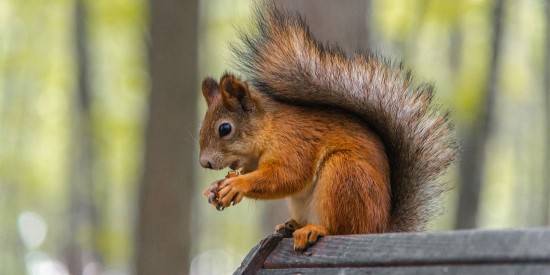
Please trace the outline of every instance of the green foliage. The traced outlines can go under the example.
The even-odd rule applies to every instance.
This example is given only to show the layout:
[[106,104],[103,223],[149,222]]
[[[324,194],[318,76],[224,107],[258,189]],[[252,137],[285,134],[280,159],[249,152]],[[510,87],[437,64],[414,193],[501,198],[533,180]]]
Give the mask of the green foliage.
[[[76,63],[74,11],[75,0],[38,1],[0,0],[0,220],[0,274],[23,274],[28,267],[24,257],[31,251],[39,251],[60,262],[65,262],[70,208],[70,171],[74,153],[71,146],[76,106]],[[100,254],[106,270],[131,271],[138,184],[140,180],[149,80],[147,66],[149,16],[147,2],[138,0],[89,0],[84,2],[87,8],[88,55],[90,71],[88,77],[91,87],[91,120],[93,195],[98,223],[85,229],[79,238],[95,240],[85,249]],[[543,0],[506,1],[504,34],[498,78],[495,122],[486,153],[487,169],[485,173],[479,226],[496,227],[539,225],[544,217],[533,209],[545,209],[545,194],[541,193],[545,184],[543,163],[545,104],[541,99],[544,92],[543,56],[548,49],[544,42],[546,30]],[[372,0],[371,27],[374,50],[404,63],[414,70],[417,80],[433,82],[437,88],[437,101],[451,109],[461,133],[469,129],[483,110],[491,54],[492,18],[493,1],[475,0],[454,1],[428,0]],[[197,192],[194,201],[194,218],[190,223],[196,235],[193,251],[196,265],[214,255],[226,255],[226,265],[209,270],[231,272],[252,246],[271,230],[263,224],[264,202],[246,200],[237,207],[218,212]],[[207,75],[218,77],[227,69],[231,57],[227,46],[235,37],[235,27],[246,27],[250,20],[251,0],[232,1],[210,0],[201,2],[199,69],[200,80]],[[35,249],[25,248],[17,230],[18,217],[25,211],[34,211],[44,218],[49,228],[44,243]],[[434,229],[451,229],[456,193],[449,193],[447,214],[434,224]],[[201,170],[196,190],[201,190],[225,174]],[[201,121],[206,107],[201,98],[199,104]],[[460,175],[454,170],[448,177],[454,183]],[[196,133],[190,133],[190,138],[198,138]],[[200,169],[196,166],[181,169]]]
[[[0,159],[0,218],[4,221],[0,226],[0,245],[4,248],[0,260],[0,270],[1,274],[23,274],[25,269],[24,256],[27,252],[21,246],[15,225],[18,214],[26,210],[35,211],[44,217],[49,226],[46,242],[37,249],[60,261],[65,261],[69,210],[68,200],[69,172],[72,155],[70,143],[76,86],[74,11],[74,1],[12,1],[0,2]],[[88,9],[87,22],[90,43],[88,47],[91,72],[89,78],[92,87],[92,142],[95,148],[93,168],[98,228],[88,228],[83,234],[99,236],[97,247],[107,269],[113,268],[127,271],[132,251],[136,187],[140,177],[143,123],[148,79],[146,68],[146,51],[147,11],[144,1],[110,1],[102,0],[85,2]],[[87,247],[90,252],[97,248]]]

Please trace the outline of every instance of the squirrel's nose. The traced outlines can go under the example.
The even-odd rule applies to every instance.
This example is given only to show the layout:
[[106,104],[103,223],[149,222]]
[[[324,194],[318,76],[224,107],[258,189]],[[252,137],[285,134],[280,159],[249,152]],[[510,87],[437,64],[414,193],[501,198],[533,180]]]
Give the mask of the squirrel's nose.
[[207,158],[201,157],[200,160],[200,165],[204,168],[212,169],[212,165],[211,162],[209,162]]

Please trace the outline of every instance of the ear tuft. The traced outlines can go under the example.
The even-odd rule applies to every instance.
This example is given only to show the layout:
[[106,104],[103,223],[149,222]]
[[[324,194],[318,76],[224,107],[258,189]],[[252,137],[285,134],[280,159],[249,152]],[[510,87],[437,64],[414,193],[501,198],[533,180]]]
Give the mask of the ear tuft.
[[225,103],[231,106],[236,107],[235,105],[239,104],[244,110],[248,109],[249,105],[250,98],[249,89],[247,83],[230,74],[226,74],[220,79],[221,92]]
[[207,77],[203,80],[202,85],[202,90],[203,96],[204,96],[208,106],[209,106],[214,99],[214,98],[219,92],[219,86],[217,82],[211,77]]

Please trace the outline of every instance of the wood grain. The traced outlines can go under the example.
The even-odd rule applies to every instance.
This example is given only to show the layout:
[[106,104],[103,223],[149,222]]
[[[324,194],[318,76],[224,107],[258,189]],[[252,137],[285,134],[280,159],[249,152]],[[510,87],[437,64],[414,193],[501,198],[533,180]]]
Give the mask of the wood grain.
[[550,264],[550,229],[516,229],[514,230],[496,230],[488,231],[472,230],[432,233],[398,233],[370,235],[329,236],[323,238],[315,245],[299,255],[294,252],[292,238],[284,238],[264,261],[263,268],[268,269],[334,267],[378,267],[401,266],[452,265],[501,264],[526,264],[531,263]]
[[388,274],[394,275],[399,274],[416,274],[420,275],[441,274],[469,275],[474,274],[494,275],[495,274],[501,275],[524,274],[550,274],[550,264],[534,264],[530,265],[470,265],[448,266],[432,266],[410,267],[398,267],[344,268],[310,268],[288,269],[265,269],[261,270],[256,274],[263,275],[303,274],[317,274],[321,275],[336,274],[344,274],[348,275],[361,274],[379,274],[383,275]]
[[262,266],[266,258],[283,238],[283,234],[276,233],[271,235],[264,239],[257,245],[251,250],[242,262],[240,267],[235,271],[234,275],[247,274],[255,274]]

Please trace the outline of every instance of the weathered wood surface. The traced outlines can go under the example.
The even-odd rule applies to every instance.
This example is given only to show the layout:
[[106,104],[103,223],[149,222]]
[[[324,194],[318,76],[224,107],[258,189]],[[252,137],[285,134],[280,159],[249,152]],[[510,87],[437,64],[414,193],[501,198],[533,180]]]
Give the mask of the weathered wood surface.
[[410,267],[373,267],[369,268],[365,267],[361,268],[310,268],[288,269],[264,269],[260,270],[255,274],[264,275],[302,274],[313,274],[317,275],[340,274],[352,275],[367,274],[393,275],[404,274],[431,275],[447,274],[460,275],[472,275],[476,274],[491,275],[495,274],[502,275],[522,274],[535,275],[548,275],[550,270],[550,264],[535,264],[531,265],[486,265],[450,266],[432,266]]
[[[331,236],[325,237],[300,255],[294,252],[292,238],[281,238],[281,235],[270,235],[271,240],[280,241],[264,250],[259,263],[249,259],[257,248],[253,249],[238,271],[244,274],[295,274],[296,272],[304,274],[373,274],[477,274],[481,273],[492,274],[550,274],[550,229],[542,228],[533,229],[489,230],[470,230],[446,232],[418,233],[399,233],[368,235]],[[246,268],[250,265],[255,268]]]
[[293,251],[293,241],[290,237],[283,239],[271,253],[263,264],[264,268],[331,267],[350,267],[357,266],[361,267],[380,266],[443,264],[509,263],[533,262],[538,263],[550,263],[550,229],[525,229],[518,230],[480,231],[474,230],[432,233],[402,233],[367,235],[331,236],[323,239],[312,247],[305,253],[298,255]]
[[254,274],[262,267],[263,263],[267,257],[283,238],[283,234],[272,234],[262,241],[251,250],[242,262],[240,267],[233,273],[237,275],[242,274]]

